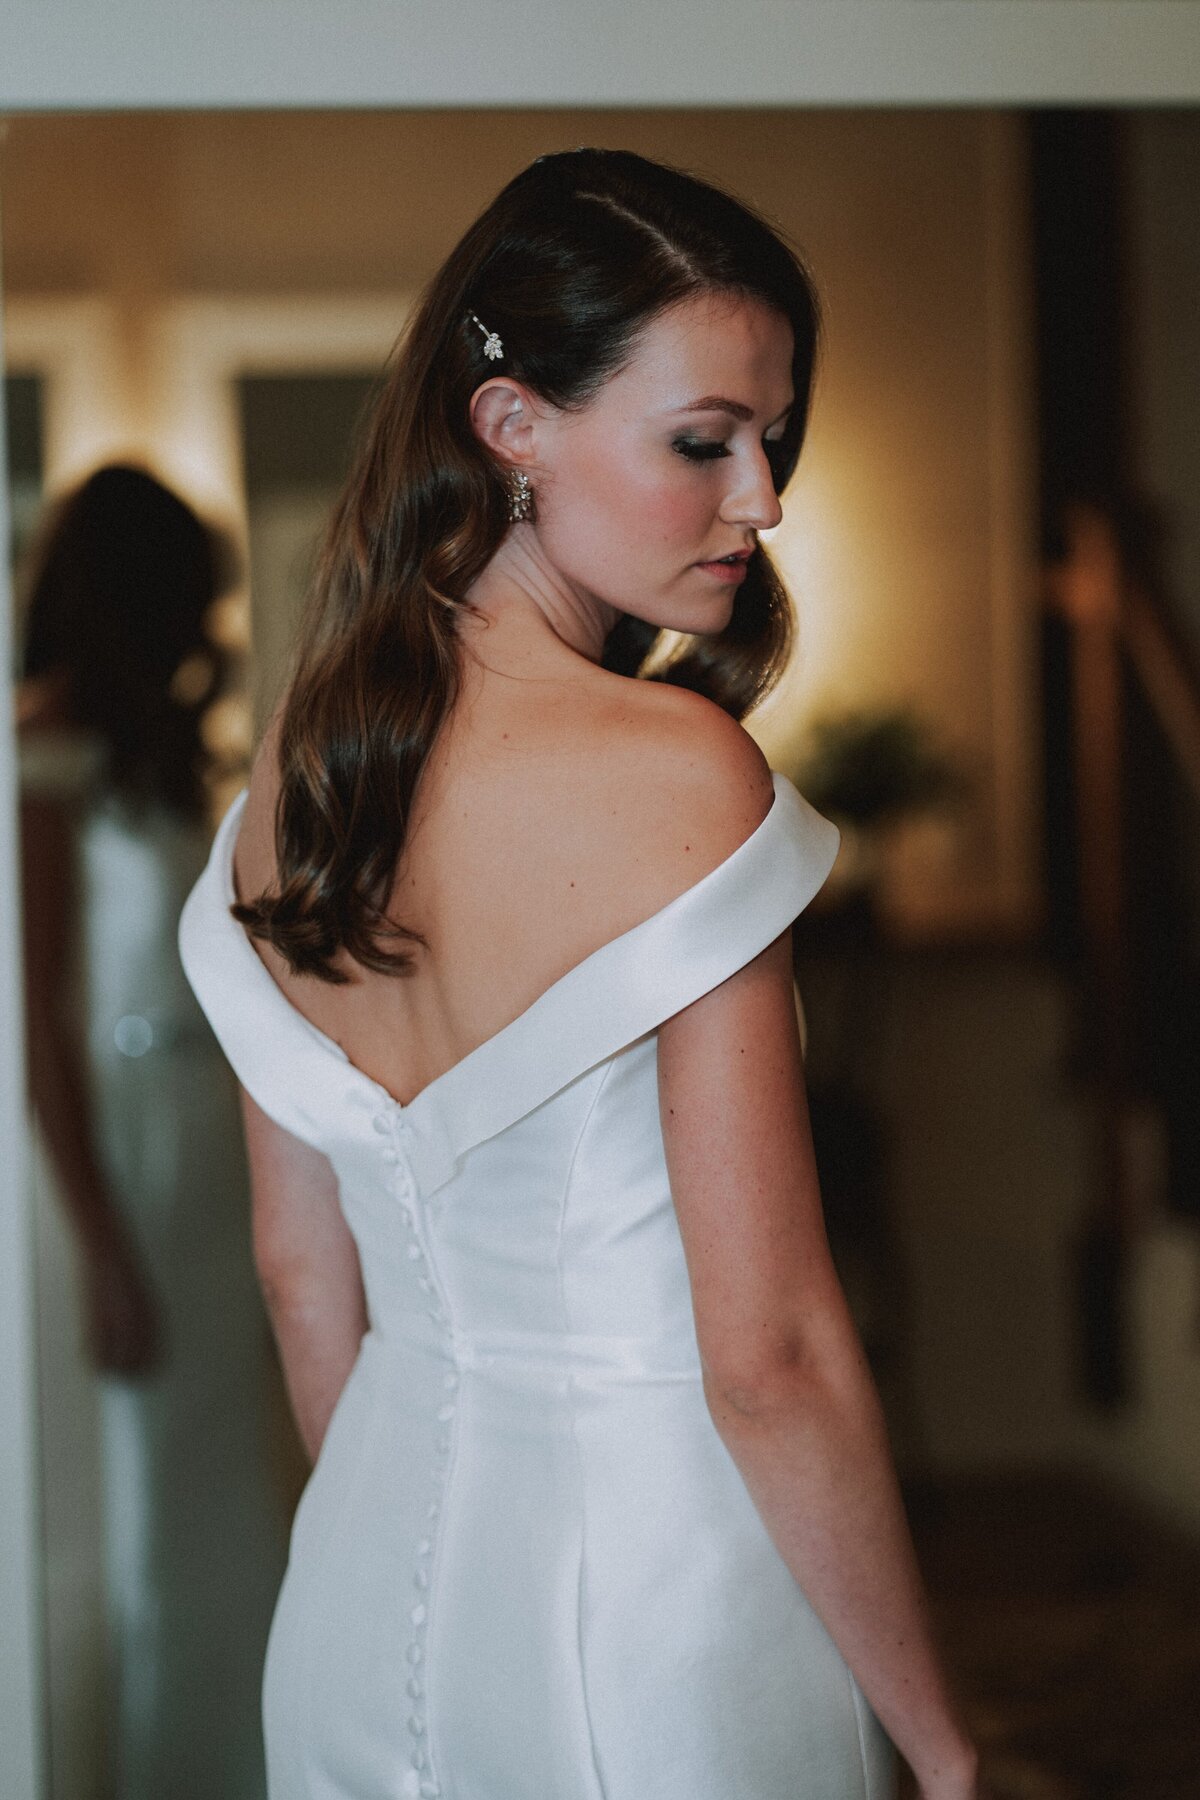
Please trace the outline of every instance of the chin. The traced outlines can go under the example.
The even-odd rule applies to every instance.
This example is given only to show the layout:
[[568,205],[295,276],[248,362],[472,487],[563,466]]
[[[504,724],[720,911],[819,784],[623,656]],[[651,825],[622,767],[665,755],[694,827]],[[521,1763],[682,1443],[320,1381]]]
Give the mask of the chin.
[[728,603],[711,614],[708,623],[703,629],[703,635],[716,635],[722,632],[728,627],[734,611],[734,601],[732,596]]
[[660,605],[649,604],[631,597],[624,600],[608,600],[621,616],[627,614],[660,631],[670,631],[690,636],[714,636],[725,630],[730,622],[736,601],[736,590],[726,595],[716,595],[707,603],[697,604],[694,594],[683,601],[677,596],[664,595]]

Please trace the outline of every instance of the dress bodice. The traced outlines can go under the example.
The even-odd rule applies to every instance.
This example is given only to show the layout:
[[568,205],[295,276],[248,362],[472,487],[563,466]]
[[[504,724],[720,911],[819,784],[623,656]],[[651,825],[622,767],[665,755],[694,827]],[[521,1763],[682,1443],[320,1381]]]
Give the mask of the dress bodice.
[[342,1048],[293,1007],[228,909],[236,901],[232,857],[247,790],[237,796],[218,829],[207,865],[184,907],[178,934],[183,965],[239,1078],[261,1109],[296,1136],[336,1157],[338,1146],[354,1139],[369,1144],[380,1119],[403,1134],[423,1194],[429,1195],[451,1179],[477,1146],[512,1128],[573,1082],[634,1043],[755,956],[805,908],[829,874],[840,842],[837,827],[815,810],[783,775],[773,771],[774,803],[755,831],[710,872],[646,919],[599,947],[559,978],[518,1016],[403,1104],[351,1062]]
[[[657,1339],[659,1350],[694,1360],[688,1292],[664,1168],[656,1079],[657,1026],[756,955],[799,914],[826,877],[838,848],[838,831],[775,772],[773,805],[753,833],[713,870],[650,916],[581,960],[513,1020],[402,1105],[291,1004],[228,909],[234,898],[232,855],[245,795],[234,802],[219,828],[206,869],[184,908],[179,937],[184,966],[241,1082],[265,1113],[328,1156],[338,1176],[342,1205],[359,1245],[372,1320],[381,1330],[416,1330],[454,1318],[459,1333],[516,1332],[561,1348],[563,1331],[581,1339]],[[397,1200],[420,1260],[419,1270],[397,1231]]]

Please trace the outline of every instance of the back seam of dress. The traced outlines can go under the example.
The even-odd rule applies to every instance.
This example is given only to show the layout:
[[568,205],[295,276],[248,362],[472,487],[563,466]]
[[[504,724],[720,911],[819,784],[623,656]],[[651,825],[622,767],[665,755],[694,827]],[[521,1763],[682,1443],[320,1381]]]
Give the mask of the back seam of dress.
[[[575,1461],[579,1509],[580,1537],[576,1597],[576,1649],[581,1695],[586,1724],[594,1785],[592,1800],[607,1800],[607,1792],[599,1764],[591,1716],[583,1639],[583,1620],[586,1595],[587,1530],[582,1456],[577,1435],[574,1402],[572,1398],[570,1434]],[[567,1212],[577,1158],[604,1087],[614,1066],[614,1059],[609,1061],[581,1123],[565,1174],[559,1211],[556,1267],[564,1326],[569,1329],[564,1273],[563,1242]]]

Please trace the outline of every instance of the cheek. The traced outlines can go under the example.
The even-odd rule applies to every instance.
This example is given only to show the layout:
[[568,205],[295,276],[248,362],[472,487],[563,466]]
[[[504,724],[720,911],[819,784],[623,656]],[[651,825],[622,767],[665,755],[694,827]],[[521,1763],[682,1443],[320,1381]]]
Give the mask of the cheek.
[[662,453],[631,447],[624,456],[585,452],[572,460],[555,483],[557,507],[563,528],[583,533],[578,542],[599,540],[611,546],[617,542],[626,556],[673,549],[689,550],[710,534],[715,505],[707,483],[680,458],[664,459]]

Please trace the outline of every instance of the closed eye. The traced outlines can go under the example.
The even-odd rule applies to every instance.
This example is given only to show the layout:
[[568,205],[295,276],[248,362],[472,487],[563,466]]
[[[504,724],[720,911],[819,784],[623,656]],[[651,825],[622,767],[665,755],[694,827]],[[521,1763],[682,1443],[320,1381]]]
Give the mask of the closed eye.
[[729,447],[721,440],[706,440],[690,438],[679,438],[674,440],[673,447],[678,453],[693,461],[706,461],[729,455]]
[[[678,453],[692,461],[712,461],[732,454],[729,448],[723,441],[688,438],[674,439],[673,447]],[[781,471],[787,452],[784,439],[762,439],[762,446],[772,470],[777,473]]]

